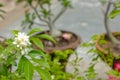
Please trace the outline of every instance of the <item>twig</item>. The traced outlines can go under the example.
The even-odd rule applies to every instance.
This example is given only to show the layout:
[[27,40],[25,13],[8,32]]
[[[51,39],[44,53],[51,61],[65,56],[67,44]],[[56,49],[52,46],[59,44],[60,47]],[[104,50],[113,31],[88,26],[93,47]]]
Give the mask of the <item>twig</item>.
[[37,0],[39,1],[37,2],[35,8],[37,8],[41,0]]
[[[51,3],[48,7],[50,15],[51,15]],[[51,17],[49,15],[48,19],[50,23],[51,21]]]
[[39,19],[39,20],[44,22],[48,24],[50,23],[46,20],[42,19],[37,10],[37,7],[35,7],[31,5],[30,5],[32,9],[33,9],[36,14],[36,15]]
[[67,10],[67,7],[63,7],[53,20],[53,23],[55,23],[58,18]]

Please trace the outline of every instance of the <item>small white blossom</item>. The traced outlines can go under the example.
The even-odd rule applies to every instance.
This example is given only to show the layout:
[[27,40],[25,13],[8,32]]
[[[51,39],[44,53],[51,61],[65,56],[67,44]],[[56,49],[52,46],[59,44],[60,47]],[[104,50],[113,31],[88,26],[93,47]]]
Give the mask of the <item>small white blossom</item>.
[[54,80],[55,76],[56,75],[51,75],[52,80]]
[[22,55],[26,54],[29,50],[28,46],[31,44],[29,40],[29,36],[28,36],[24,33],[19,32],[17,36],[16,36],[14,41],[13,44],[14,44],[19,48],[21,49],[21,53]]

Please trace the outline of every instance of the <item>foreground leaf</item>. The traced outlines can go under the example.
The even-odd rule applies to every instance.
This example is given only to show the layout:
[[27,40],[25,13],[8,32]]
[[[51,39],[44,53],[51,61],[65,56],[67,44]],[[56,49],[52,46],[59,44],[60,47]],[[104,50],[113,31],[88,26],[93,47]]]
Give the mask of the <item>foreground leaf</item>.
[[42,79],[43,80],[52,80],[51,77],[50,73],[48,73],[50,72],[45,69],[42,69],[38,67],[35,68],[36,70],[39,74]]
[[120,10],[114,10],[110,13],[109,18],[114,18],[120,14]]
[[44,50],[44,48],[42,42],[39,38],[32,37],[31,39],[35,45],[41,49],[43,52]]
[[56,42],[53,37],[50,36],[46,34],[43,34],[36,36],[43,39],[49,40],[55,43],[56,43]]
[[26,80],[32,80],[33,74],[33,70],[34,70],[33,66],[28,59],[27,59],[23,56],[22,56],[18,64],[18,71],[20,74],[24,73],[25,75]]
[[32,29],[31,31],[29,31],[28,35],[30,35],[34,33],[42,31],[42,29],[40,28],[36,28]]
[[32,80],[33,76],[34,68],[33,70],[33,66],[27,59],[24,66],[24,71],[26,80]]

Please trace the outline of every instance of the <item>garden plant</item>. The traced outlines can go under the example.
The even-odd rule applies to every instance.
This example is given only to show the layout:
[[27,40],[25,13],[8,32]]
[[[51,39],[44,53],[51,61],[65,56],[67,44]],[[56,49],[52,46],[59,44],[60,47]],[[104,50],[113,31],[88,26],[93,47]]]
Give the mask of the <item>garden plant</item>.
[[[97,44],[97,49],[99,50],[96,50],[96,54],[97,52],[98,54],[102,59],[102,60],[110,66],[112,70],[108,72],[110,76],[109,75],[109,80],[119,80],[120,72],[119,73],[120,68],[119,67],[120,63],[119,59],[120,60],[119,56],[120,54],[119,55],[120,51],[119,48],[120,44],[120,40],[119,38],[120,32],[112,32],[110,29],[110,19],[113,19],[118,16],[119,17],[118,15],[120,14],[120,1],[118,0],[119,1],[115,0],[100,0],[102,4],[102,9],[104,17],[104,24],[106,32],[106,34],[103,34],[99,36],[99,34],[95,41],[96,42],[97,40],[96,46]],[[104,8],[105,6],[106,8],[106,9]],[[101,46],[98,46],[99,45]]]
[[[113,56],[118,56],[119,54],[119,48],[120,42],[118,36],[119,32],[115,33],[116,32],[113,33],[110,29],[110,18],[115,18],[115,15],[116,17],[119,13],[119,4],[120,2],[119,1],[109,0],[110,1],[104,0],[100,0],[103,6],[102,5],[102,9],[104,17],[104,24],[106,32],[106,34],[104,37],[103,35],[101,39],[104,45],[100,47],[103,47],[105,49],[101,51],[105,51],[105,53],[107,53],[109,52],[105,50],[108,49],[111,51],[113,51],[111,52],[115,55]],[[106,10],[104,7],[106,4]]]
[[[26,1],[24,2],[26,2],[28,6],[30,6],[34,12],[30,14],[31,13],[26,13],[26,18],[24,22],[22,23],[24,24],[28,24],[29,29],[31,26],[36,24],[36,25],[40,26],[44,26],[49,27],[50,35],[53,37],[57,37],[61,35],[61,31],[57,29],[56,30],[55,23],[67,9],[71,7],[70,1],[68,0],[56,0],[59,4],[60,2],[61,7],[61,11],[60,9],[58,13],[54,13],[53,9],[51,8],[53,8],[52,4],[56,1],[50,0],[34,0],[36,1],[32,0],[18,0],[18,2]],[[35,22],[36,17],[37,18],[39,19],[39,22]]]
[[[70,48],[74,49],[78,46],[80,42],[80,38],[75,34],[72,32],[62,30],[58,29],[57,28],[57,24],[55,24],[58,19],[64,14],[62,13],[65,13],[67,9],[72,7],[71,2],[70,0],[55,0],[57,1],[51,0],[18,0],[18,2],[26,2],[26,5],[30,7],[31,7],[32,11],[31,12],[27,12],[25,16],[25,20],[23,21],[22,26],[26,26],[24,28],[28,27],[31,28],[32,26],[45,27],[43,26],[48,27],[48,30],[42,33],[47,34],[51,36],[56,40],[56,44],[51,42],[47,40],[42,40],[43,43],[45,47],[46,51],[46,52],[51,53],[54,51],[52,50],[64,50]],[[58,8],[59,6],[59,10],[57,10],[57,13],[53,8],[57,6],[55,5],[56,3]],[[43,32],[40,32],[41,33],[36,34],[38,35]]]
[[[5,40],[4,43],[4,45],[0,45],[0,80],[33,80],[34,74],[34,72],[37,72],[40,76],[41,79],[46,80],[52,80],[51,77],[50,72],[49,74],[50,68],[50,67],[48,63],[44,53],[44,49],[42,45],[39,45],[39,40],[38,37],[32,36],[32,34],[38,31],[41,31],[41,29],[37,28],[38,29],[33,29],[28,32],[28,34],[24,33],[25,32],[20,32],[16,30],[14,30],[12,31],[13,35],[14,36],[10,38]],[[38,46],[42,49],[41,50],[37,50],[33,49],[33,43],[36,44],[37,42]],[[46,39],[49,38],[53,39],[49,36],[47,37],[46,38]],[[40,35],[39,36],[40,38]]]
[[[97,74],[94,69],[95,64],[98,58],[101,57],[108,65],[112,67],[113,66],[113,62],[115,58],[113,54],[111,54],[111,52],[106,55],[105,55],[94,47],[93,48],[94,44],[95,43],[85,43],[81,45],[87,47],[93,46],[92,47],[88,52],[93,52],[98,53],[98,56],[93,59],[93,63],[91,63],[89,68],[83,73],[86,75],[79,75],[79,66],[78,62],[83,58],[79,58],[77,53],[69,49],[63,51],[55,50],[53,56],[46,54],[43,43],[42,43],[41,39],[48,40],[54,43],[56,43],[56,42],[53,38],[60,36],[62,33],[61,31],[55,28],[55,23],[60,17],[67,9],[67,8],[71,7],[69,0],[58,0],[58,1],[62,6],[62,8],[59,13],[52,13],[52,0],[18,0],[18,2],[24,1],[32,8],[33,12],[34,13],[26,13],[26,18],[24,22],[23,20],[23,24],[27,24],[25,27],[28,25],[28,27],[30,27],[36,24],[40,26],[45,26],[49,27],[50,33],[51,36],[48,35],[43,33],[44,34],[34,35],[38,32],[41,32],[42,30],[38,28],[34,28],[30,30],[27,34],[23,32],[20,32],[16,30],[12,31],[13,35],[11,38],[7,39],[4,42],[4,46],[2,43],[0,46],[0,80],[33,80],[34,74],[34,72],[37,72],[42,80],[92,80],[96,79]],[[104,15],[105,27],[108,35],[110,39],[115,46],[119,47],[119,42],[110,31],[109,28],[109,20],[108,16],[109,14],[110,6],[113,5],[115,6],[114,10],[111,13],[109,17],[113,18],[114,17],[118,15],[120,13],[119,8],[120,7],[119,3],[114,3],[114,1],[110,0],[108,2],[106,11],[103,11]],[[71,62],[67,62],[69,63],[74,66],[74,72],[73,74],[66,72],[65,71],[66,60],[71,53],[73,53],[77,57]],[[110,80],[116,79],[116,80],[120,78],[119,68],[115,67],[115,70],[112,70],[108,72],[109,77],[107,78]],[[65,35],[62,37],[69,41],[71,35],[67,33],[67,36]],[[103,39],[98,42],[101,44],[103,44],[107,42]],[[35,45],[40,48],[39,50],[32,47]],[[94,35],[93,39],[94,38],[93,42],[96,41],[97,38]],[[36,22],[36,18],[40,21],[41,22]],[[119,59],[119,55],[118,57],[115,59]],[[117,66],[117,64],[114,65]]]

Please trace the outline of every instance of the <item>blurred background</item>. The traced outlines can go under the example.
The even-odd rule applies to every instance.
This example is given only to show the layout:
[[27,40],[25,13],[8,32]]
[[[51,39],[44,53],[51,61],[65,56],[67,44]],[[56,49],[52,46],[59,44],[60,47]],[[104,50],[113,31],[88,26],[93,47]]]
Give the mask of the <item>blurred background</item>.
[[[71,0],[73,8],[70,9],[66,11],[56,23],[55,26],[59,28],[64,30],[68,30],[73,32],[81,36],[83,41],[88,41],[92,35],[97,34],[103,33],[105,32],[103,18],[103,14],[101,9],[101,5],[99,1],[100,0]],[[24,3],[18,4],[16,4],[16,0],[0,0],[0,3],[3,3],[4,5],[4,6],[0,8],[6,11],[6,13],[4,15],[5,19],[4,20],[0,20],[0,35],[4,35],[5,37],[9,37],[10,35],[10,31],[14,29],[21,29],[21,23],[25,18],[25,13],[28,11],[32,12],[33,11],[29,9],[31,8],[22,8],[24,7]],[[120,25],[119,20],[120,22],[119,15],[117,18],[113,19],[111,19],[110,26],[111,31],[119,31],[120,29]],[[53,4],[54,3],[52,6],[55,13],[57,13],[59,11],[59,7],[60,7],[56,2],[56,0],[53,0]],[[43,27],[45,29],[47,29],[47,27]],[[26,31],[28,30],[23,30]],[[36,27],[38,27],[37,25]],[[39,26],[41,27],[43,26]]]

